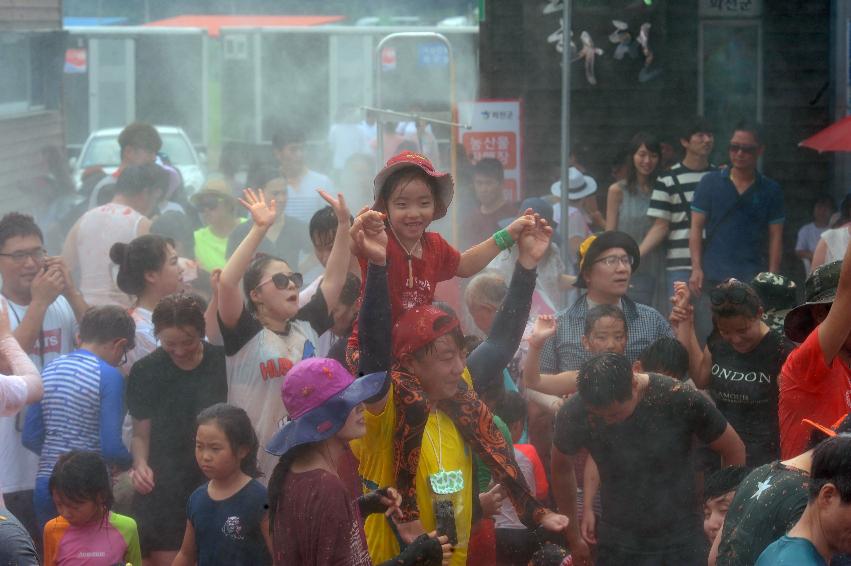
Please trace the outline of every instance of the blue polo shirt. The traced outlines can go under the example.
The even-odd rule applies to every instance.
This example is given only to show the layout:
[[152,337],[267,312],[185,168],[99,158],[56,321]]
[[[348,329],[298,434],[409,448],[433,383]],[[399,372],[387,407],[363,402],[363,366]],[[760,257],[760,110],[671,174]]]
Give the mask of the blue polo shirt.
[[769,225],[784,223],[783,193],[778,183],[756,171],[755,181],[742,195],[743,202],[736,208],[739,194],[730,178],[730,169],[707,173],[699,183],[694,195],[692,210],[706,216],[705,230],[706,236],[713,235],[703,249],[703,269],[706,281],[723,281],[730,276],[748,282],[758,273],[767,269],[768,236]]

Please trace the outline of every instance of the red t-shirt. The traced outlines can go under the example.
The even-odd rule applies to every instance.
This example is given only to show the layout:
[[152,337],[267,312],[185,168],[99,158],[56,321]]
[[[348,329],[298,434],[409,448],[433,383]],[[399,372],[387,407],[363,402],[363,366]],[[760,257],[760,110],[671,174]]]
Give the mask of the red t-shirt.
[[[438,283],[451,279],[456,275],[461,257],[460,253],[441,237],[439,233],[425,232],[422,238],[422,257],[412,257],[411,264],[413,275],[413,287],[408,287],[409,268],[407,254],[395,237],[388,229],[387,261],[388,283],[393,325],[405,311],[420,305],[431,304],[434,298],[435,290]],[[364,293],[368,261],[364,258],[359,258],[362,275],[361,299]],[[348,346],[357,349],[358,339],[357,319]]]
[[494,233],[500,229],[499,225],[499,221],[509,218],[513,219],[517,217],[518,211],[516,203],[506,202],[501,207],[496,210],[486,214],[481,212],[481,208],[477,206],[471,213],[468,218],[465,218],[460,229],[461,229],[466,245],[472,246],[482,242],[491,237]]
[[781,371],[779,379],[779,417],[781,448],[781,459],[791,458],[805,452],[813,428],[801,422],[806,417],[828,427],[832,425],[851,410],[851,370],[839,359],[835,358],[829,367],[825,362],[816,327],[801,345],[789,355]]

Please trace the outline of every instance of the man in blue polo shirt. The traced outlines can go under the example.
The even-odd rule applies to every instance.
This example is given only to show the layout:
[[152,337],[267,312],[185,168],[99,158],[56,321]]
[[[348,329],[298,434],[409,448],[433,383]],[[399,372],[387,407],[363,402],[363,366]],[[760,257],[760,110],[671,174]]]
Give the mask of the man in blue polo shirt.
[[757,162],[764,149],[759,125],[743,120],[736,127],[728,147],[731,167],[705,175],[697,186],[692,204],[692,220],[689,240],[692,268],[690,283],[691,290],[697,297],[731,276],[746,282],[762,271],[779,272],[784,214],[783,196],[780,185],[757,171]]

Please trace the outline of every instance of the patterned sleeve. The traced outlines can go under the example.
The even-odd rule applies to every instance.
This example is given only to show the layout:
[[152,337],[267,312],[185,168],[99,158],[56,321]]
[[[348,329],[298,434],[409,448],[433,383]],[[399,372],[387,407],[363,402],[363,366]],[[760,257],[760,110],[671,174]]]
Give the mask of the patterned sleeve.
[[437,264],[435,267],[435,276],[437,282],[444,281],[451,279],[456,275],[460,262],[461,256],[460,252],[450,245],[440,234],[434,232],[430,242],[434,247],[434,254]]
[[540,373],[547,374],[559,373],[560,367],[556,345],[556,344],[559,337],[557,329],[556,335],[548,339],[540,353],[540,365],[539,367]]

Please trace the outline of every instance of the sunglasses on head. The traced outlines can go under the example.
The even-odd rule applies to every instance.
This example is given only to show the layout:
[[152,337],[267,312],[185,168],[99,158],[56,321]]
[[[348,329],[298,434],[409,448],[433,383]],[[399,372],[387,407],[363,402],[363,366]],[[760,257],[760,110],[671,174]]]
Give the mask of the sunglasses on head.
[[753,145],[745,145],[739,144],[731,143],[727,146],[730,153],[736,153],[741,152],[750,155],[755,155],[759,148],[759,146]]
[[256,289],[270,282],[274,284],[277,289],[282,290],[287,289],[291,281],[297,289],[303,285],[303,277],[301,273],[292,273],[288,274],[280,272],[274,274],[268,278],[260,282],[255,288]]
[[733,280],[729,282],[729,286],[713,288],[710,292],[710,300],[713,305],[718,306],[726,303],[741,304],[746,303],[749,295],[748,288],[737,281]]

